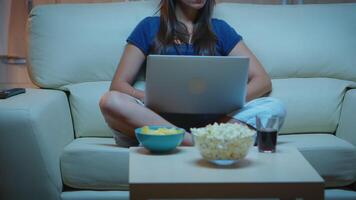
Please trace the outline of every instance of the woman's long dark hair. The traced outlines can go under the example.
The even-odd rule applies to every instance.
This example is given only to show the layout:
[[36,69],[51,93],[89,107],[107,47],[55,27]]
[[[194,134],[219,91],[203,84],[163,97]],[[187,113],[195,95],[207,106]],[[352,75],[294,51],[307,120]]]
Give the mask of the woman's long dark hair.
[[[176,41],[179,41],[188,45],[189,41],[189,35],[187,27],[183,23],[178,21],[175,12],[177,0],[161,0],[159,7],[160,15],[160,25],[159,30],[154,42],[153,48],[153,52],[159,54],[163,54],[168,46],[172,46],[176,45]],[[215,55],[215,48],[217,40],[216,35],[212,32],[211,18],[214,6],[215,6],[215,0],[207,0],[204,6],[199,10],[198,15],[194,23],[193,34],[191,42],[197,55]]]

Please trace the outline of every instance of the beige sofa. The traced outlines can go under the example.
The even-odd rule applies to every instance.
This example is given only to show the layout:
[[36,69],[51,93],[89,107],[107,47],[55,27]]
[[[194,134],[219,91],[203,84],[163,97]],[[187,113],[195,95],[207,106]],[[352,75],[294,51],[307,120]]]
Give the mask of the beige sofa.
[[[138,22],[146,16],[155,14],[157,1],[144,1],[140,2],[96,4],[37,6],[32,12],[29,21],[29,50],[30,74],[33,80],[41,89],[27,89],[26,93],[4,100],[0,100],[0,199],[61,199],[65,200],[84,199],[128,199],[128,149],[115,146],[111,131],[105,123],[98,107],[99,98],[108,88],[126,42],[127,37]],[[250,5],[227,3],[221,3],[216,6],[215,16],[226,20],[242,35],[245,41],[261,61],[273,80],[273,91],[270,96],[279,98],[286,104],[288,114],[279,139],[280,145],[295,145],[325,180],[326,187],[338,188],[352,184],[356,179],[356,68],[356,4],[300,5],[287,6],[277,5]],[[134,86],[144,89],[144,80],[140,76]]]

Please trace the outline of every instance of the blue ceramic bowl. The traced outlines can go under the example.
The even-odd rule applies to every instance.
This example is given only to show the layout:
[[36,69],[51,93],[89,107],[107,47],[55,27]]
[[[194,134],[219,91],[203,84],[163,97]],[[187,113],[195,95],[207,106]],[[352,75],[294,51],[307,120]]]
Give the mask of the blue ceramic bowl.
[[[180,128],[174,128],[177,130],[181,131],[180,133],[163,135],[158,135],[146,134],[142,133],[142,128],[136,128],[135,131],[136,138],[137,138],[141,145],[150,151],[156,153],[162,153],[169,152],[173,150],[178,146],[180,145],[183,140],[185,132],[185,130]],[[171,128],[173,127],[163,126],[147,126],[152,130],[156,130],[160,128]]]

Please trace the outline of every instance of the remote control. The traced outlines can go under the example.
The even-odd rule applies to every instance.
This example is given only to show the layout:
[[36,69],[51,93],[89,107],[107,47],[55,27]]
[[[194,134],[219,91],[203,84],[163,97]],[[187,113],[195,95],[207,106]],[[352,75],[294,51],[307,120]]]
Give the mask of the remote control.
[[23,88],[12,88],[14,89],[1,90],[0,93],[0,99],[5,99],[10,97],[16,95],[23,93],[25,93],[25,89]]

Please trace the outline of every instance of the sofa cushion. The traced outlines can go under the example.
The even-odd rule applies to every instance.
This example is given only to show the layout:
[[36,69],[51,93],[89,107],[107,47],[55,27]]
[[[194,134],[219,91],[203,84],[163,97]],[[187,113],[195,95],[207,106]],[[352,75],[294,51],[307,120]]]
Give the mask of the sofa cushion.
[[278,145],[292,145],[296,147],[303,155],[321,176],[324,178],[326,187],[336,187],[345,186],[350,184],[356,181],[356,148],[351,144],[333,135],[329,134],[318,134],[314,133],[312,134],[282,135],[278,137]]
[[283,101],[286,105],[287,115],[285,122],[280,132],[281,133],[292,133],[315,132],[323,132],[334,133],[337,127],[340,115],[341,107],[345,93],[347,88],[356,86],[354,82],[327,78],[290,78],[288,79],[274,79],[272,92],[270,96],[275,97]]
[[355,200],[356,198],[356,191],[347,190],[337,189],[329,189],[325,190],[325,200]]
[[69,99],[72,115],[74,126],[75,133],[76,137],[91,136],[112,136],[111,129],[107,126],[99,107],[99,101],[102,95],[109,90],[110,82],[106,81],[101,82],[90,82],[70,85],[63,88],[64,90],[69,91]]
[[29,29],[29,51],[30,73],[34,82],[41,87],[50,88],[55,88],[72,83],[88,82],[93,81],[107,81],[111,80],[118,64],[121,55],[126,44],[126,40],[128,36],[141,19],[154,15],[157,9],[158,1],[145,1],[143,2],[99,3],[91,4],[61,4],[37,6],[31,11]]
[[[84,190],[80,190],[78,191],[70,191],[62,192],[61,195],[61,200],[129,200],[129,191],[100,191]],[[331,199],[334,200],[336,199]]]
[[311,4],[289,6],[279,5],[262,5],[227,3],[221,3],[216,7],[215,16],[224,19],[232,26],[243,36],[244,40],[260,60],[270,75],[274,78],[301,77],[326,77],[356,81],[356,40],[354,37],[356,34],[356,4],[321,4],[309,5]]
[[[348,87],[354,86],[353,82],[326,78],[292,78],[288,79],[279,79],[273,80],[273,90],[271,96],[281,99],[285,104],[287,108],[287,117],[280,133],[292,133],[315,132],[327,132],[331,133],[335,132],[339,119],[341,106],[345,92]],[[110,81],[104,81],[102,82],[91,82],[68,85],[62,88],[70,93],[69,98],[73,119],[76,137],[96,136],[103,137],[111,137],[113,134],[111,130],[107,125],[100,111],[99,104],[100,97],[109,89]],[[144,89],[144,82],[140,81],[135,83],[134,87]]]
[[[216,6],[215,16],[225,20],[241,34],[248,45],[261,61],[273,78],[302,77],[329,77],[356,81],[356,55],[356,41],[354,37],[356,33],[356,4],[301,5],[297,6],[271,5],[251,5],[231,3],[221,3]],[[97,4],[70,4],[37,6],[31,11],[29,29],[29,52],[30,74],[35,83],[41,87],[54,88],[73,83],[96,81],[107,81],[111,80],[125,45],[127,37],[142,18],[156,14],[158,1],[149,1]]]
[[[99,107],[99,101],[101,97],[105,92],[109,91],[110,83],[109,81],[103,81],[99,82],[90,82],[75,84],[68,85],[60,88],[69,92],[69,99],[73,120],[76,137],[101,136],[102,137],[112,137],[113,135],[112,130],[108,126],[105,121]],[[134,85],[134,87],[142,90],[144,89],[144,85],[142,81],[137,81]]]
[[[115,146],[115,140],[111,138],[79,138],[70,143],[64,150],[61,157],[61,164],[62,176],[64,184],[71,187],[81,189],[91,189],[95,190],[106,189],[116,189],[118,190],[127,189],[128,179],[128,149]],[[356,149],[350,144],[332,135],[326,134],[300,134],[296,135],[283,135],[278,138],[278,145],[293,145],[297,147],[305,157],[326,181],[326,186],[330,187],[346,185],[356,180]]]
[[78,138],[65,147],[60,159],[63,183],[68,186],[79,189],[95,189],[99,190],[103,189],[112,190],[128,190],[128,162],[129,156],[127,148],[117,147],[113,138]]

